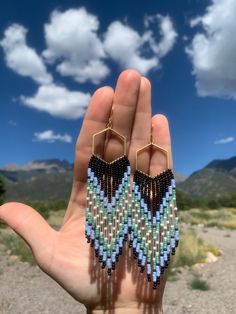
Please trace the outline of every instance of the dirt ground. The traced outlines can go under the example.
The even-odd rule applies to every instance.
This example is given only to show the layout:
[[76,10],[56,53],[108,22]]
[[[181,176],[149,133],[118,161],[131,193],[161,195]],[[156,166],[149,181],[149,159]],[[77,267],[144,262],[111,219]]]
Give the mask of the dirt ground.
[[[201,268],[202,278],[206,280],[210,287],[208,291],[193,290],[190,288],[189,283],[193,276],[192,272],[184,269],[175,282],[168,281],[164,297],[164,314],[219,314],[236,314],[236,240],[236,231],[220,230],[213,228],[204,228],[198,227],[198,232],[201,237],[208,242],[216,245],[222,250],[223,254],[216,262],[208,264]],[[48,313],[53,314],[73,314],[86,313],[84,306],[80,304],[64,291],[61,287],[45,274],[36,266],[30,266],[26,263],[23,263],[9,256],[2,246],[0,246],[0,314],[44,314]]]

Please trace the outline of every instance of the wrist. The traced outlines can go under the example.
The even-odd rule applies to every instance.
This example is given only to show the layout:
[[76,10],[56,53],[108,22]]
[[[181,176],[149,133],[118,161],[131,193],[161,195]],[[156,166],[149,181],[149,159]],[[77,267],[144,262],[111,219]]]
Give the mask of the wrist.
[[105,309],[102,308],[98,309],[87,309],[87,314],[93,314],[110,313],[112,309],[112,312],[114,314],[137,314],[150,313],[161,314],[165,313],[163,311],[162,305],[156,304],[151,304],[145,303],[137,304],[139,303],[135,304],[129,305],[122,307],[107,308]]

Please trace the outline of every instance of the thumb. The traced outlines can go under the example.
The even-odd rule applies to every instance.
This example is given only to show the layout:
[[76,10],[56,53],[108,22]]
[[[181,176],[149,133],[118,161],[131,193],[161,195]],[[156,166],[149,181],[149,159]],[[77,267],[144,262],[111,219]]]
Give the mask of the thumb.
[[0,206],[0,218],[14,230],[18,234],[27,242],[33,252],[36,259],[40,266],[46,265],[49,260],[51,259],[53,246],[53,239],[56,232],[55,230],[51,228],[44,218],[35,210],[31,207],[27,205],[20,203],[11,202]]

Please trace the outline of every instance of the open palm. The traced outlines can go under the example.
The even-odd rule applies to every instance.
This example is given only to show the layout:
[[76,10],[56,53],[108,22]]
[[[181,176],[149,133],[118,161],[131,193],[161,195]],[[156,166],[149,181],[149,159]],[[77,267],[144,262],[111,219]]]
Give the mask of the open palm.
[[[126,246],[114,272],[112,276],[108,276],[106,270],[101,269],[93,250],[85,240],[85,214],[86,198],[87,168],[92,149],[92,138],[93,134],[105,128],[113,106],[112,123],[114,129],[127,138],[127,154],[131,164],[132,171],[135,171],[135,151],[150,142],[151,131],[154,142],[171,152],[170,136],[167,119],[162,115],[151,116],[151,89],[149,81],[132,70],[126,70],[119,76],[115,90],[109,87],[100,88],[94,94],[89,105],[76,146],[73,187],[68,206],[62,225],[59,231],[52,229],[39,213],[30,207],[20,203],[8,203],[0,206],[0,218],[18,233],[30,246],[40,268],[54,279],[77,300],[85,305],[89,311],[94,313],[106,310],[111,313],[135,313],[139,311],[150,313],[157,313],[161,308],[162,297],[166,280],[161,280],[161,286],[156,290],[152,290],[152,285],[147,283],[145,275],[139,272],[133,258],[131,250]],[[107,139],[103,135],[96,139],[95,151],[107,161],[113,160],[123,152],[122,144],[114,137]],[[166,168],[166,158],[157,152],[142,152],[139,161],[139,168],[154,175]]]

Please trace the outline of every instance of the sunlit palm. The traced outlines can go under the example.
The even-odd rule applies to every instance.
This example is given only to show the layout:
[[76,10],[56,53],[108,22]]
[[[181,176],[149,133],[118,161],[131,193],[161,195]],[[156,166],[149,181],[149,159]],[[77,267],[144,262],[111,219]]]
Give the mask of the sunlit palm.
[[[67,210],[60,231],[53,230],[44,219],[31,207],[18,203],[8,203],[0,207],[0,217],[16,231],[30,246],[41,269],[51,276],[77,300],[85,304],[88,310],[119,307],[121,313],[125,313],[125,308],[131,308],[136,304],[143,304],[147,307],[160,304],[165,282],[154,292],[151,285],[148,285],[144,274],[140,274],[135,265],[131,251],[126,248],[122,255],[115,271],[111,277],[107,276],[106,270],[102,270],[85,238],[85,216],[86,194],[87,166],[91,155],[92,135],[105,128],[113,105],[113,113],[112,118],[113,128],[127,138],[127,152],[133,171],[135,170],[135,151],[148,143],[150,139],[151,130],[155,142],[170,151],[171,147],[168,123],[165,117],[158,114],[151,119],[150,82],[133,70],[127,70],[120,75],[114,92],[110,87],[99,88],[94,94],[87,111],[79,137],[76,144],[73,187]],[[95,149],[105,160],[110,161],[122,154],[122,144],[116,138],[110,138],[108,143],[103,136],[98,138]],[[156,174],[166,167],[166,159],[155,151],[151,154],[147,151],[140,156],[139,164],[143,171]]]

